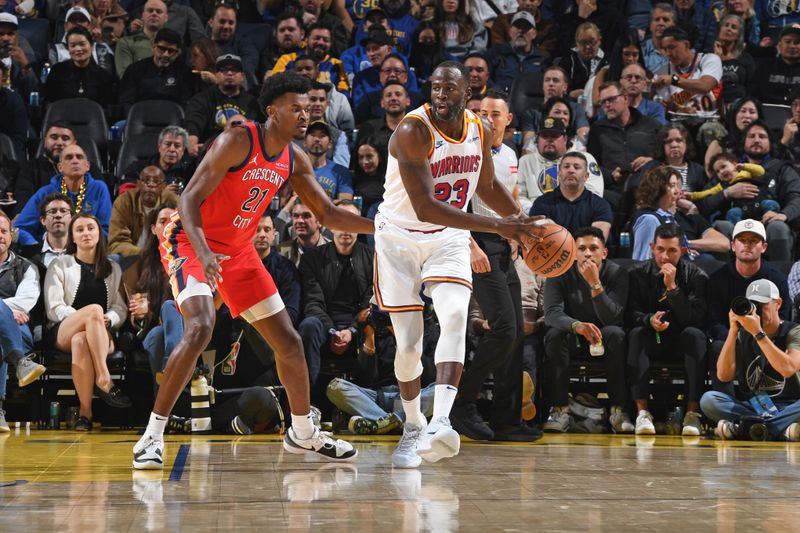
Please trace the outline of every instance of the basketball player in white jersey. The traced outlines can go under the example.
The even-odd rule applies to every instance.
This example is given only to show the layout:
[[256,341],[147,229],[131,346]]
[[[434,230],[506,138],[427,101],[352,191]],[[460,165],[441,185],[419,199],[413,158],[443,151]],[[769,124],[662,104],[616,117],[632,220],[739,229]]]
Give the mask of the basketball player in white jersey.
[[[539,240],[532,230],[534,219],[523,215],[507,189],[495,179],[491,157],[491,125],[464,107],[472,92],[468,86],[469,73],[461,63],[447,61],[437,67],[431,77],[431,103],[408,113],[390,139],[384,198],[376,218],[376,246],[375,291],[378,307],[390,313],[397,344],[395,368],[406,418],[403,435],[391,458],[395,467],[416,468],[423,459],[432,462],[458,454],[461,437],[450,427],[449,416],[463,369],[467,313],[471,289],[469,231],[496,233],[506,238],[519,241]],[[435,354],[437,373],[432,421],[429,427],[420,409],[421,348],[423,333],[421,289],[432,298],[441,331]],[[466,212],[467,204],[476,192],[489,207],[504,218],[491,218]]]

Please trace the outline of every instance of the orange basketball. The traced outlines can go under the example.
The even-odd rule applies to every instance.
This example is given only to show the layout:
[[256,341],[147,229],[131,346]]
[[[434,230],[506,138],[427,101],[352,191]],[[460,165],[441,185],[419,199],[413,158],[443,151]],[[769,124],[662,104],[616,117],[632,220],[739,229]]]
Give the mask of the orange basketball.
[[529,242],[524,243],[524,259],[527,266],[535,273],[547,278],[558,277],[570,269],[576,258],[576,251],[574,239],[567,229],[559,225],[553,224],[536,224],[532,232],[541,237],[541,241],[533,243]]

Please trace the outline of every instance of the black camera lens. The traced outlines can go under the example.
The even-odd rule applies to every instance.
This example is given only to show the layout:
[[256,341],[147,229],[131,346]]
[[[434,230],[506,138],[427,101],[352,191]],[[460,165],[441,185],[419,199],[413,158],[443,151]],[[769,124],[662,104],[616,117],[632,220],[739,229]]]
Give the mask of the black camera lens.
[[741,316],[745,316],[750,314],[756,309],[753,303],[749,301],[746,297],[742,296],[737,296],[732,300],[731,305],[731,309],[736,315]]

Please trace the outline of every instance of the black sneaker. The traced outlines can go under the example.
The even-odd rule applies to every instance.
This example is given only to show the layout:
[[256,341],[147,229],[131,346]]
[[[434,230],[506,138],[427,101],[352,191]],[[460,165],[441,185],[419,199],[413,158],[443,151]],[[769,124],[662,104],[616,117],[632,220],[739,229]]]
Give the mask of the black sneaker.
[[170,415],[166,425],[165,429],[168,433],[177,434],[191,434],[191,419],[174,415]]
[[92,427],[92,421],[86,417],[80,416],[75,424],[74,429],[76,431],[82,432],[86,432],[91,431]]
[[250,435],[254,432],[250,427],[245,424],[241,417],[237,415],[237,416],[232,419],[230,425],[233,433],[241,435]]
[[357,451],[350,443],[339,439],[335,439],[328,433],[315,428],[312,436],[308,439],[298,439],[294,433],[294,429],[290,427],[285,434],[283,441],[283,449],[290,453],[299,454],[335,461],[349,461],[356,457]]
[[115,408],[128,408],[132,406],[130,398],[126,395],[117,386],[113,385],[107,393],[95,385],[95,392],[101,400],[102,400],[108,405]]
[[494,436],[493,440],[498,441],[527,442],[532,442],[538,440],[543,437],[544,433],[539,429],[522,424],[514,425],[492,426]]
[[486,424],[480,416],[474,403],[453,406],[449,417],[451,425],[457,432],[474,440],[492,440],[494,437],[494,432]]

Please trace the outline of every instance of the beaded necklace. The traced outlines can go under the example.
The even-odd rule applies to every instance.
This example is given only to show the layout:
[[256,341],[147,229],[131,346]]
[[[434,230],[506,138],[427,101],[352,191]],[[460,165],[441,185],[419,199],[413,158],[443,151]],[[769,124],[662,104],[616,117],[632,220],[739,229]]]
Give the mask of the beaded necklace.
[[[76,208],[75,212],[78,214],[81,213],[81,209],[83,204],[86,188],[86,179],[84,178],[81,183],[76,203]],[[64,178],[62,178],[61,187],[61,193],[67,196],[67,191],[68,193],[66,182]]]

